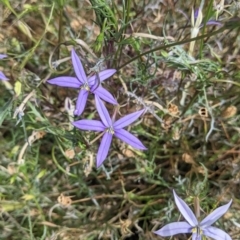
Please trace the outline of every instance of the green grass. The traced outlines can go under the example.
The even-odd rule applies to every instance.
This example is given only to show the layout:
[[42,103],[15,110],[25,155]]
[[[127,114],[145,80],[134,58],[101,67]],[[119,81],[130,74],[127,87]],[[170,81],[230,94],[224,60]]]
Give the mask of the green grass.
[[[6,53],[9,58],[0,60],[0,69],[11,81],[0,81],[0,239],[16,240],[45,239],[49,240],[66,239],[168,239],[156,235],[152,232],[170,222],[179,220],[180,216],[173,201],[172,188],[192,207],[195,197],[200,198],[202,218],[217,207],[233,199],[233,203],[228,213],[215,224],[227,232],[234,239],[239,239],[239,168],[239,109],[240,105],[239,54],[239,19],[238,2],[226,3],[221,12],[217,12],[212,1],[203,7],[203,24],[209,20],[218,18],[222,26],[203,26],[196,37],[193,51],[189,52],[191,29],[191,11],[200,5],[200,1],[179,1],[175,4],[163,4],[153,0],[115,1],[107,0],[77,1],[20,1],[2,0],[0,4],[0,53]],[[107,158],[101,168],[95,169],[95,160],[100,141],[93,141],[98,134],[74,129],[70,122],[82,118],[99,119],[92,96],[88,100],[86,109],[80,118],[73,117],[71,111],[66,111],[65,102],[74,107],[78,91],[68,88],[57,87],[46,83],[48,79],[63,75],[74,76],[74,71],[69,57],[72,46],[76,49],[87,72],[98,69],[99,60],[104,68],[117,68],[117,73],[103,84],[117,99],[122,116],[144,107],[148,111],[128,129],[142,141],[149,150],[140,152],[114,138]],[[187,239],[191,237],[182,234],[171,239]],[[107,104],[111,116],[114,109]]]

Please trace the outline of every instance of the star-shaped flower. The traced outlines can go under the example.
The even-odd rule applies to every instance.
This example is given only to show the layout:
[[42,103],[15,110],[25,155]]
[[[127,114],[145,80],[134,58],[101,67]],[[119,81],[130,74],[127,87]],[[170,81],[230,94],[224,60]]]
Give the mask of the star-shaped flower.
[[[89,92],[93,93],[98,96],[105,101],[113,104],[117,104],[117,102],[111,94],[105,89],[100,85],[96,84],[97,79],[97,75],[96,74],[88,78],[87,77],[85,73],[84,69],[79,58],[76,53],[74,49],[72,49],[71,53],[71,57],[76,77],[64,76],[54,78],[47,81],[48,83],[64,87],[79,88],[80,90],[77,100],[75,112],[75,115],[81,115],[81,114],[85,108]],[[113,75],[116,71],[115,69],[109,69],[99,72],[99,79],[100,83],[108,78]]]
[[216,240],[231,240],[231,237],[227,233],[220,229],[212,226],[211,225],[218,220],[221,216],[225,214],[229,208],[232,202],[232,200],[227,204],[217,208],[200,222],[197,219],[192,211],[184,201],[176,194],[173,189],[174,199],[176,204],[179,210],[185,219],[187,221],[180,222],[176,222],[170,223],[166,225],[159,230],[154,233],[164,237],[182,233],[192,233],[192,240],[201,240],[202,236],[206,236]]
[[[0,80],[9,80],[4,74],[4,73],[0,71]],[[4,54],[0,54],[0,59],[2,59],[8,56]]]
[[129,114],[119,120],[115,121],[111,118],[105,106],[102,102],[97,95],[95,95],[96,107],[100,117],[102,121],[94,120],[81,120],[71,123],[76,127],[82,130],[90,130],[100,132],[104,132],[104,133],[97,155],[97,168],[101,165],[105,159],[108,153],[112,139],[113,135],[114,135],[121,140],[135,148],[142,150],[146,150],[146,147],[141,143],[139,139],[127,131],[123,129],[125,127],[133,123],[136,119],[140,117],[145,110],[142,110]]

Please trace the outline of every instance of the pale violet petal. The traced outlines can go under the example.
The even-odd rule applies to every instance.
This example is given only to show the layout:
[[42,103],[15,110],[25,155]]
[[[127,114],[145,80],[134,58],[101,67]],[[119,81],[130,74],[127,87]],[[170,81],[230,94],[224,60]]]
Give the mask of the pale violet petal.
[[[112,76],[112,75],[116,73],[116,70],[114,69],[108,69],[104,70],[98,73],[100,81],[101,82]],[[96,74],[92,75],[94,76],[89,77],[88,81],[90,86],[94,85],[95,81],[97,77],[96,78]]]
[[210,226],[206,228],[203,231],[203,235],[204,235],[213,239],[218,240],[232,240],[232,239],[227,233],[220,229],[215,227]]
[[72,49],[71,54],[72,61],[75,73],[79,81],[83,84],[87,82],[87,79],[84,69],[80,60],[74,49]]
[[90,130],[100,132],[105,130],[105,127],[101,121],[93,120],[87,120],[83,119],[85,120],[80,120],[72,122],[73,125],[77,128],[83,130]]
[[207,25],[212,25],[223,26],[223,23],[222,23],[218,21],[213,20],[209,20],[206,24]]
[[107,69],[105,70],[104,70],[100,72],[99,73],[99,77],[101,82],[107,79],[116,73],[116,69]]
[[113,124],[115,130],[116,129],[121,129],[129,125],[139,118],[143,113],[146,110],[142,110],[135,112],[127,115],[118,120]]
[[126,143],[137,149],[144,150],[148,149],[142,144],[140,140],[133,135],[127,131],[123,129],[118,129],[116,130],[114,129],[115,136],[117,137]]
[[201,228],[203,228],[207,227],[211,225],[218,220],[221,216],[225,214],[229,208],[232,202],[232,201],[231,199],[229,203],[217,208],[218,209],[216,209],[205,218],[202,220],[200,224]]
[[[96,75],[96,74],[93,75],[88,78],[88,83],[91,88],[95,83],[97,80],[98,82],[98,79]],[[100,77],[99,80],[100,82]]]
[[85,108],[89,92],[87,90],[83,89],[81,89],[78,96],[76,106],[76,110],[75,108],[74,114],[78,116],[81,115]]
[[202,240],[202,236],[198,233],[193,233],[191,239],[192,240]]
[[5,54],[0,54],[0,59],[6,58],[8,56]]
[[198,222],[195,216],[192,211],[186,203],[178,196],[174,190],[173,191],[175,202],[179,210],[187,222],[193,227],[197,226],[198,224]]
[[107,132],[106,132],[103,137],[101,141],[100,146],[98,150],[97,157],[97,168],[101,166],[104,160],[105,160],[109,150],[113,135]]
[[76,77],[60,76],[62,77],[57,77],[49,80],[47,81],[50,85],[51,84],[63,87],[80,88],[81,84]]
[[4,75],[4,73],[0,71],[0,80],[4,80],[2,81],[6,80],[10,80]]
[[97,110],[101,119],[103,123],[106,127],[111,127],[112,125],[112,121],[109,114],[107,109],[104,104],[101,100],[96,94],[95,96],[95,101]]
[[[212,25],[219,26],[223,26],[224,24],[220,22],[212,20],[210,20],[205,24],[207,25]],[[204,24],[201,24],[199,28],[201,29],[204,25]]]
[[117,102],[112,95],[112,94],[102,87],[100,85],[99,87],[95,89],[93,93],[99,97],[100,98],[109,103],[116,105],[117,103]]
[[198,17],[199,9],[198,7],[194,12],[194,19],[196,19]]
[[154,232],[156,234],[163,237],[171,236],[182,233],[191,233],[192,228],[191,225],[186,222],[172,222],[174,223],[170,223],[161,228],[161,229]]
[[88,83],[88,84],[90,87],[92,93],[96,92],[95,91],[100,85],[101,84],[99,78],[98,80],[97,76],[93,82],[93,84],[89,82]]

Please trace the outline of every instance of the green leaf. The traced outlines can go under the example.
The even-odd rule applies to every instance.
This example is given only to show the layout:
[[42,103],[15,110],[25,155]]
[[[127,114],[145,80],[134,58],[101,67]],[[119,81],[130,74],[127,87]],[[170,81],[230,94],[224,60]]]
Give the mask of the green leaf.
[[13,99],[9,100],[7,103],[6,102],[4,106],[0,108],[0,126],[1,126],[4,120],[11,110],[12,106]]

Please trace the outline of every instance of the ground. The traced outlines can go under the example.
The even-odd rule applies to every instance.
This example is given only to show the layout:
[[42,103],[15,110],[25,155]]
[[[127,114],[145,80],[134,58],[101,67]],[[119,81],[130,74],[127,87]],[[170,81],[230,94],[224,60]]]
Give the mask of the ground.
[[[200,220],[215,209],[234,199],[227,213],[214,224],[229,234],[232,239],[240,239],[239,193],[240,147],[239,128],[240,86],[240,37],[240,1],[205,1],[143,0],[19,0],[0,0],[0,53],[8,56],[0,60],[0,70],[9,80],[0,82],[0,239],[16,240],[44,239],[48,240],[135,239],[170,239],[153,233],[168,223],[183,219],[174,202],[172,189],[194,210],[200,207]],[[107,156],[100,168],[96,167],[97,152],[102,139],[101,132],[85,131],[73,127],[72,122],[83,119],[100,119],[95,103],[94,94],[90,94],[84,112],[79,116],[73,115],[79,89],[51,85],[46,81],[61,76],[76,77],[71,58],[72,47],[76,51],[88,76],[96,75],[98,82],[99,72],[105,69],[116,69],[116,73],[100,84],[119,102],[117,106],[105,103],[110,115],[119,119],[142,108],[146,111],[126,129],[140,140],[147,150],[137,150],[114,136]],[[171,239],[189,239],[191,235],[179,234]]]

